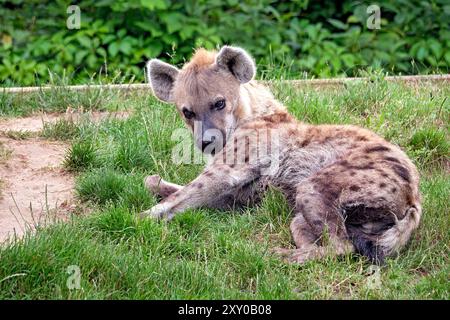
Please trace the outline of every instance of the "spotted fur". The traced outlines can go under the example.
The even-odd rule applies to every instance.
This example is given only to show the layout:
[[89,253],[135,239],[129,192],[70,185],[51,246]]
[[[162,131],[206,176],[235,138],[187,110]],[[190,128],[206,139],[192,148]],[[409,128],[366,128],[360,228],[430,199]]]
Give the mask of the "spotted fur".
[[[180,70],[152,59],[148,66],[148,74],[154,92],[158,98],[175,104],[182,115],[184,108],[188,108],[202,124],[222,132],[225,137],[220,145],[215,146],[212,159],[203,172],[192,182],[183,187],[163,181],[157,176],[146,178],[147,187],[164,198],[161,203],[142,214],[146,216],[169,219],[189,208],[202,207],[226,208],[256,204],[270,185],[283,192],[295,214],[290,227],[296,249],[281,249],[275,250],[291,261],[301,263],[309,259],[318,259],[326,256],[357,252],[378,263],[403,247],[419,224],[421,213],[418,173],[414,165],[402,150],[370,131],[356,126],[340,125],[312,125],[298,121],[288,113],[285,107],[275,99],[267,88],[252,80],[255,70],[252,58],[240,48],[224,47],[219,52],[197,51],[191,61]],[[218,97],[226,101],[226,107],[219,111],[211,109]],[[204,143],[204,131],[194,137],[199,147]],[[185,119],[187,125],[193,129],[192,119]]]

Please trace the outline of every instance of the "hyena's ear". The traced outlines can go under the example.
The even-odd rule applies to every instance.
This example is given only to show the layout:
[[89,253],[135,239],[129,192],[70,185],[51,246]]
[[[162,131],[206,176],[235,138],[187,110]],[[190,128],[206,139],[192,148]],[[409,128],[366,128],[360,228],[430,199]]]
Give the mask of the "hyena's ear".
[[176,67],[164,62],[157,59],[151,59],[147,64],[147,77],[149,82],[156,97],[165,102],[173,103],[174,101],[172,94],[172,91],[175,80],[178,75],[179,71]]
[[216,57],[216,64],[220,67],[225,69],[229,71],[237,78],[240,83],[246,83],[250,81],[255,76],[256,70],[255,64],[251,56],[244,50],[240,48],[236,47],[228,46],[223,46]]

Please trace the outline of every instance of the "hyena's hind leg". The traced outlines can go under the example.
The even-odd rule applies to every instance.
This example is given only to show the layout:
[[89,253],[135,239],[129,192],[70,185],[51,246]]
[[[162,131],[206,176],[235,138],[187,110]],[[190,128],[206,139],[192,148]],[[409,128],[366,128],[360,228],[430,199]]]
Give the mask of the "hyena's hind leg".
[[394,164],[389,167],[389,163],[361,163],[357,166],[350,165],[343,161],[318,172],[300,185],[297,190],[296,209],[296,214],[301,215],[309,226],[311,231],[320,240],[311,245],[302,245],[296,239],[301,239],[307,243],[299,230],[306,229],[306,224],[301,228],[291,228],[298,248],[295,255],[292,255],[291,260],[301,262],[306,259],[319,258],[331,254],[338,255],[353,251],[365,256],[373,263],[382,264],[385,258],[395,253],[406,244],[413,230],[417,227],[420,220],[421,210],[418,191],[418,182],[412,169],[407,170],[407,165],[401,161],[395,162],[390,159]]
[[146,177],[144,180],[144,184],[147,189],[153,194],[162,198],[165,198],[181,189],[183,186],[168,182],[164,180],[158,175],[153,175]]
[[309,260],[321,259],[330,256],[342,255],[353,252],[354,248],[352,244],[349,240],[343,220],[337,209],[326,196],[316,191],[313,184],[307,180],[300,185],[297,189],[297,193],[295,211],[295,216],[290,226],[292,236],[297,249],[279,249],[276,252],[282,255],[290,262],[299,263],[303,263]]

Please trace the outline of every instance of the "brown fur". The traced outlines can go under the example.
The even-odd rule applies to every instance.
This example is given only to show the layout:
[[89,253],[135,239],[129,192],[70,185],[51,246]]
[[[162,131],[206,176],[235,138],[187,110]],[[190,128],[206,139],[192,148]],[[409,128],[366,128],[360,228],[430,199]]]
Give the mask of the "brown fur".
[[190,61],[183,66],[184,71],[185,70],[198,71],[203,68],[207,68],[209,67],[214,63],[217,52],[215,51],[208,51],[203,48],[198,48],[195,52]]
[[[296,262],[356,251],[377,262],[394,253],[405,244],[420,221],[421,211],[418,173],[414,165],[401,149],[368,130],[354,126],[332,125],[311,125],[299,122],[288,113],[283,105],[276,101],[268,89],[253,80],[243,84],[241,78],[248,78],[246,71],[251,70],[247,56],[237,49],[223,53],[198,50],[191,61],[179,72],[172,89],[174,102],[182,114],[183,108],[189,108],[199,120],[223,132],[226,138],[205,170],[191,183],[184,187],[171,184],[157,178],[148,178],[147,185],[152,191],[167,197],[161,203],[143,214],[154,217],[171,219],[176,213],[200,206],[224,208],[253,204],[260,200],[268,186],[276,187],[284,193],[290,205],[294,208],[295,216],[291,224],[291,231],[297,249],[281,249],[277,252]],[[228,103],[222,111],[211,111],[211,105],[218,96]],[[225,70],[219,59],[233,59],[238,56],[239,61],[230,60],[238,69]],[[275,160],[278,165],[270,175],[264,173],[267,168],[272,168]],[[186,119],[188,126],[192,127],[192,121]],[[159,189],[154,188],[157,180]]]

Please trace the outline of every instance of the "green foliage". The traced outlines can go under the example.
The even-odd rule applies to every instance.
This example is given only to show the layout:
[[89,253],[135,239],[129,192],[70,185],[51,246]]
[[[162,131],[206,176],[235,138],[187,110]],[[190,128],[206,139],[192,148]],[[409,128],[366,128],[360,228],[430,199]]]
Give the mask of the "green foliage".
[[262,74],[280,71],[279,66],[287,61],[288,76],[297,77],[302,72],[321,77],[341,75],[354,75],[358,69],[369,67],[380,67],[395,73],[418,73],[447,72],[450,61],[450,6],[446,0],[422,1],[418,0],[378,1],[381,11],[381,29],[369,30],[365,24],[369,16],[366,9],[372,2],[348,0],[343,2],[297,0],[293,1],[251,0],[242,1],[196,0],[179,1],[171,0],[83,0],[76,2],[81,11],[81,29],[70,30],[65,26],[68,18],[67,8],[72,3],[66,0],[48,1],[0,0],[0,78],[7,86],[13,83],[25,85],[51,81],[48,70],[58,74],[67,73],[78,82],[85,82],[96,72],[113,82],[117,74],[132,80],[143,81],[144,77],[143,67],[149,58],[157,57],[179,64],[192,53],[192,48],[202,46],[211,49],[223,44],[241,45],[250,51],[262,65],[269,65],[268,69],[260,70]]

